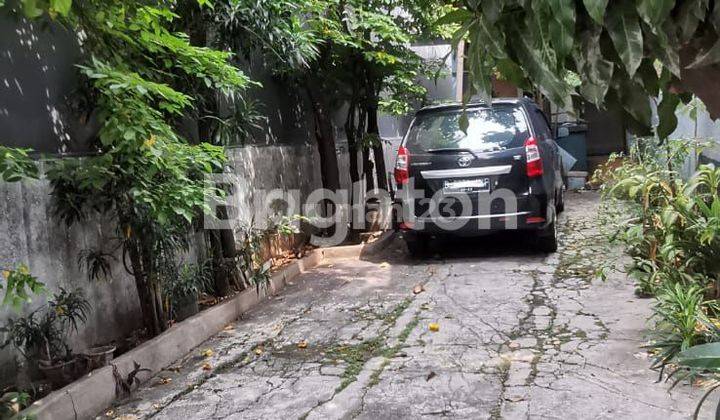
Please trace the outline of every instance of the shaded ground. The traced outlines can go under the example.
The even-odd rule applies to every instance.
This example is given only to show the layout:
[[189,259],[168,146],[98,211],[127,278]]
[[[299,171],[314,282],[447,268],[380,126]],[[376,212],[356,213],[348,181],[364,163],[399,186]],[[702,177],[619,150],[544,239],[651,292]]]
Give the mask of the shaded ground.
[[[646,353],[642,349],[650,301],[634,298],[632,283],[618,274],[604,282],[590,279],[603,258],[613,258],[596,246],[601,242],[595,230],[596,194],[571,194],[562,225],[563,243],[560,253],[550,256],[535,253],[521,236],[505,236],[433,243],[434,248],[449,250],[420,263],[408,259],[399,240],[376,261],[339,261],[302,275],[282,295],[268,301],[141,388],[134,398],[100,416],[156,417],[161,419],[198,418],[410,418],[443,416],[465,418],[655,418],[689,418],[699,393],[681,385],[669,394],[667,384],[656,383],[657,373],[650,371]],[[430,332],[429,323],[439,323],[439,332]],[[425,290],[415,295],[412,288],[421,283]]]

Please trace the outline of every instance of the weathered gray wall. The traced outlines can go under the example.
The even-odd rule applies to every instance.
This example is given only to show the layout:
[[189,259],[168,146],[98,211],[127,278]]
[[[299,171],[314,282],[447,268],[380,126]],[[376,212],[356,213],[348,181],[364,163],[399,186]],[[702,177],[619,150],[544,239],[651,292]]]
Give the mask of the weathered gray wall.
[[18,147],[29,147],[39,152],[79,152],[84,150],[84,143],[93,130],[92,125],[81,123],[83,106],[77,99],[77,70],[76,65],[79,54],[79,47],[75,36],[58,25],[46,22],[31,22],[11,14],[6,6],[0,12],[0,144]]
[[[92,312],[80,335],[73,340],[75,349],[80,350],[92,344],[100,344],[122,338],[140,326],[140,314],[134,282],[119,262],[120,254],[116,254],[118,261],[113,266],[113,280],[108,282],[89,282],[85,272],[77,263],[79,253],[82,249],[103,247],[106,251],[111,238],[116,237],[112,221],[97,219],[68,229],[52,215],[50,189],[46,180],[8,184],[0,182],[0,268],[10,268],[22,264],[28,265],[32,274],[47,285],[52,292],[60,288],[82,288],[92,304]],[[248,180],[250,188],[242,193],[244,197],[240,210],[243,215],[259,214],[261,210],[252,207],[252,196],[260,189],[300,189],[303,197],[320,185],[316,151],[310,144],[235,148],[227,150],[234,173]],[[9,348],[0,351],[0,383],[14,380],[15,353]],[[0,324],[17,315],[10,310],[1,310]],[[23,313],[27,313],[43,303],[43,299],[36,299]]]

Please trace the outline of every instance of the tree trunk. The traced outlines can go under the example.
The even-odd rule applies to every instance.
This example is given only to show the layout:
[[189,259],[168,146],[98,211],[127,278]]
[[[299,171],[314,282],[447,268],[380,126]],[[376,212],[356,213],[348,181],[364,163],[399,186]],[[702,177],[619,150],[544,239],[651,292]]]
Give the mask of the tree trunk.
[[156,307],[157,297],[157,289],[154,288],[150,280],[150,270],[145,268],[150,265],[150,258],[144,250],[140,240],[136,238],[128,238],[126,246],[126,251],[130,259],[132,271],[131,273],[135,279],[136,287],[140,303],[142,313],[143,325],[147,333],[151,336],[156,336],[166,329],[167,323],[163,322],[164,314],[162,306]]
[[360,180],[358,164],[358,151],[356,134],[357,134],[356,120],[357,116],[356,109],[357,108],[355,100],[352,100],[349,107],[344,127],[348,144],[349,163],[350,179],[353,186]]
[[315,127],[315,134],[320,160],[320,169],[323,188],[330,190],[334,192],[340,188],[338,163],[336,149],[335,138],[331,120],[326,104],[322,97],[322,93],[318,91],[321,86],[308,81],[303,85],[310,101],[314,119]]
[[[233,285],[240,289],[240,274],[235,262],[235,258],[238,254],[233,229],[218,229],[220,230],[205,231],[206,240],[209,246],[213,261],[213,275],[215,292],[218,297],[227,296],[231,291]],[[213,130],[213,119],[203,118],[202,114],[218,116],[220,111],[217,94],[214,89],[206,88],[201,91],[204,99],[201,103],[205,105],[205,109],[198,110],[197,120],[198,138],[200,142],[212,142]],[[202,8],[194,7],[192,16],[188,17],[189,26],[186,30],[189,36],[190,44],[194,46],[206,47],[208,43],[208,31],[202,17]],[[218,206],[216,217],[220,220],[227,220],[228,216],[227,206]]]
[[378,142],[373,145],[373,156],[375,165],[377,180],[377,187],[380,189],[389,190],[386,166],[385,165],[384,150],[378,127],[378,106],[377,101],[373,101],[368,107],[367,116],[368,114],[368,134],[377,136]]

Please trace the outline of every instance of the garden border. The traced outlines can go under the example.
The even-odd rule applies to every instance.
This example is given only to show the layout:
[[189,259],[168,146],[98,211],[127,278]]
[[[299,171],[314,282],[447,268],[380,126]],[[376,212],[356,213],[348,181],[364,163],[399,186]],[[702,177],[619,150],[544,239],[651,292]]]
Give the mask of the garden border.
[[306,256],[289,264],[272,275],[266,288],[248,289],[217,305],[199,313],[177,324],[158,336],[113,360],[112,365],[90,372],[84,377],[36,401],[20,413],[19,417],[28,416],[40,420],[91,419],[116,400],[116,383],[113,372],[115,366],[123,376],[134,369],[134,362],[151,371],[141,373],[141,383],[146,381],[220,331],[228,324],[234,321],[268,297],[277,294],[293,279],[302,273],[319,265],[326,260],[349,258],[359,258],[377,253],[386,247],[394,237],[394,231],[385,231],[375,242],[357,245],[315,249]]

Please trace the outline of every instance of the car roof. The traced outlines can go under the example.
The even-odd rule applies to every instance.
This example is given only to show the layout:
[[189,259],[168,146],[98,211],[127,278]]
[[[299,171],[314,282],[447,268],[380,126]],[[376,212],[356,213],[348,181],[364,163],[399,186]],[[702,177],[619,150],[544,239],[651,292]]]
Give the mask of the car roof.
[[[421,114],[446,111],[453,111],[457,110],[476,108],[488,107],[487,103],[483,101],[472,101],[465,104],[458,102],[445,103],[423,107],[415,114]],[[508,98],[493,98],[490,105],[503,105],[534,104],[530,98],[506,97]]]

